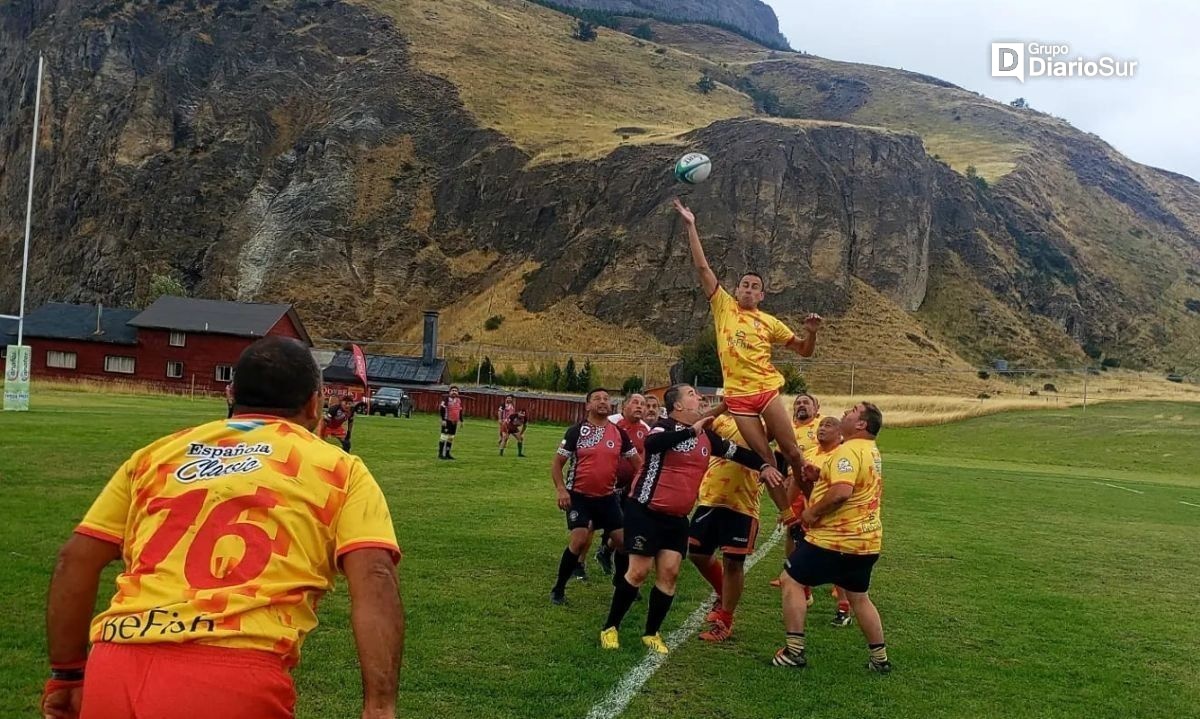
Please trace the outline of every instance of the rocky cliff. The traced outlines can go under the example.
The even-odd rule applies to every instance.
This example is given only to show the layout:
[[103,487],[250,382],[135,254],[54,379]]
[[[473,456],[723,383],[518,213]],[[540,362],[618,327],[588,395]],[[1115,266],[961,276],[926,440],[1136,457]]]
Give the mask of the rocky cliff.
[[760,0],[553,0],[554,4],[567,7],[599,10],[616,13],[627,13],[631,15],[646,15],[678,21],[695,23],[714,22],[736,29],[747,36],[771,46],[788,48],[788,40],[780,31],[778,19],[771,7]]
[[[516,288],[522,311],[535,316],[569,305],[606,327],[639,328],[666,344],[681,344],[708,320],[668,200],[681,189],[670,180],[670,163],[686,146],[706,149],[720,170],[687,196],[703,224],[712,263],[730,279],[745,268],[766,270],[772,310],[789,317],[815,309],[835,318],[863,316],[860,287],[871,287],[900,325],[886,325],[877,303],[863,326],[863,351],[886,354],[893,334],[940,362],[949,357],[938,342],[973,360],[999,355],[1038,363],[1081,358],[1083,348],[1118,352],[1129,361],[1159,364],[1196,331],[1195,312],[1161,308],[1185,297],[1199,297],[1200,195],[1192,181],[1134,165],[1079,132],[1058,138],[993,182],[966,176],[936,152],[942,137],[921,127],[888,129],[855,124],[872,100],[826,103],[827,121],[732,117],[672,138],[625,142],[641,128],[615,127],[614,149],[599,156],[540,161],[461,95],[454,81],[431,74],[414,42],[450,45],[469,16],[453,14],[463,0],[401,7],[333,2],[37,2],[0,8],[0,41],[13,51],[0,58],[0,196],[5,207],[23,208],[35,52],[48,56],[31,278],[34,302],[52,299],[128,304],[154,271],[176,273],[195,295],[296,302],[317,336],[400,338],[418,323],[420,309],[481,303],[501,285]],[[839,71],[810,83],[813,93],[879,93],[870,82]],[[0,255],[10,267],[19,262],[22,215],[0,215]],[[477,12],[503,11],[525,28],[554,14],[521,14],[524,3],[470,5]],[[600,42],[660,64],[673,57],[607,34]],[[0,306],[15,306],[17,279],[0,275]],[[511,58],[489,54],[458,66],[478,71]],[[752,77],[767,87],[777,62]],[[1035,134],[1051,132],[1038,123],[1016,124]],[[537,94],[546,83],[533,78],[526,91]]]

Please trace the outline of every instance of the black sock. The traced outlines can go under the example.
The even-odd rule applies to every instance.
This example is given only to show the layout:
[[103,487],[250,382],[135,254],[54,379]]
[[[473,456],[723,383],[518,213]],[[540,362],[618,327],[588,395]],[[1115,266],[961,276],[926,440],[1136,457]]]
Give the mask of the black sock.
[[650,636],[658,633],[674,599],[673,595],[667,595],[655,586],[651,591],[650,596],[647,618],[645,636]]
[[614,576],[613,583],[615,587],[619,580],[623,582],[629,566],[629,557],[625,552],[619,551],[614,551],[613,556]]
[[524,453],[523,452],[523,442],[517,442],[518,450],[519,455]]
[[614,591],[609,614],[604,628],[618,627],[632,605],[639,589],[627,583],[623,573],[617,575],[614,584]]
[[438,458],[445,456],[446,443],[444,440],[439,442]]
[[568,547],[564,551],[560,561],[557,581],[553,589],[557,593],[563,592],[575,569],[578,564],[578,555],[574,554]]

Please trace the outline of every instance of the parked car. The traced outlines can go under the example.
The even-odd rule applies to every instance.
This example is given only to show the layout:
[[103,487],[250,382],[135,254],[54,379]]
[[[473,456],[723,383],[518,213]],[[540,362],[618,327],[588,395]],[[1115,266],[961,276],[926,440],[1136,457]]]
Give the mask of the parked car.
[[413,402],[410,396],[402,389],[388,387],[379,389],[370,397],[369,414],[390,415],[394,417],[404,416],[407,418],[412,416]]

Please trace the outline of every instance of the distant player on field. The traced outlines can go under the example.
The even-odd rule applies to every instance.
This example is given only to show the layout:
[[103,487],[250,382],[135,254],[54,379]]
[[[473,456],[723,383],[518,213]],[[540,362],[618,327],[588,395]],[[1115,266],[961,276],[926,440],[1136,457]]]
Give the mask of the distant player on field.
[[510,394],[505,397],[503,402],[499,407],[497,411],[497,416],[499,436],[498,445],[501,456],[507,445],[509,433],[509,419],[516,414],[515,397]]
[[443,399],[439,406],[440,415],[442,420],[439,447],[439,459],[450,460],[456,459],[451,455],[451,447],[457,433],[458,425],[464,421],[464,410],[458,387],[452,385],[447,396]]
[[518,450],[518,457],[524,457],[523,451],[524,437],[528,421],[527,410],[521,409],[509,415],[506,421],[506,431],[501,440],[500,455],[503,456],[507,443],[510,438],[515,438]]
[[[236,363],[234,417],[178,432],[135,452],[110,479],[59,554],[49,589],[46,626],[51,679],[46,683],[39,717],[94,719],[130,719],[154,717],[288,719],[294,716],[295,691],[289,671],[299,662],[302,643],[317,624],[316,605],[342,571],[348,580],[353,628],[363,682],[363,719],[394,718],[405,623],[395,567],[400,555],[389,510],[381,490],[362,460],[322,441],[314,433],[321,410],[320,373],[307,347],[287,338],[270,337],[252,344]],[[123,562],[111,604],[92,619],[103,567],[119,559]]]
[[787,644],[777,652],[773,661],[778,666],[805,667],[805,624],[807,609],[803,588],[832,584],[843,588],[868,644],[869,655],[868,668],[881,674],[891,671],[881,619],[868,594],[872,570],[880,555],[882,540],[881,503],[882,485],[881,459],[875,440],[882,426],[882,414],[875,405],[863,402],[846,411],[841,420],[842,445],[824,460],[810,498],[800,518],[806,534],[785,563],[783,587],[783,612]]
[[619,627],[653,566],[656,572],[655,585],[650,594],[643,644],[652,652],[666,654],[669,650],[659,632],[673,601],[678,574],[689,543],[689,515],[696,502],[702,479],[712,456],[720,456],[761,472],[763,479],[773,486],[782,486],[780,472],[753,452],[712,433],[712,417],[700,417],[701,396],[690,385],[674,385],[665,393],[664,404],[670,415],[655,424],[646,440],[646,461],[634,482],[625,505],[625,547],[630,556],[628,572],[617,578],[609,614],[600,635],[601,646],[605,649],[619,649]]
[[[596,388],[586,395],[586,419],[568,429],[552,462],[551,475],[556,490],[558,507],[567,514],[569,542],[561,557],[557,578],[550,595],[553,604],[565,604],[565,588],[586,549],[590,532],[597,530],[609,531],[617,551],[623,549],[622,508],[615,490],[619,463],[624,458],[629,459],[640,470],[641,459],[626,433],[609,420],[610,400],[607,390]],[[569,461],[570,469],[564,476],[564,469]]]
[[801,340],[781,321],[758,308],[765,295],[764,279],[758,273],[750,272],[741,275],[733,297],[723,289],[707,262],[697,229],[694,214],[676,198],[674,205],[687,230],[693,262],[713,313],[724,382],[724,402],[737,422],[739,431],[751,447],[770,463],[775,464],[774,454],[770,447],[770,437],[774,438],[790,466],[797,471],[803,466],[803,456],[796,442],[790,417],[780,393],[785,379],[771,363],[772,345],[783,345],[804,357],[812,356],[822,319],[817,315],[809,314],[804,323],[805,337]]
[[318,434],[323,440],[331,437],[338,441],[343,450],[347,452],[351,451],[351,437],[355,413],[354,408],[354,396],[345,394],[338,402],[330,404],[323,415]]

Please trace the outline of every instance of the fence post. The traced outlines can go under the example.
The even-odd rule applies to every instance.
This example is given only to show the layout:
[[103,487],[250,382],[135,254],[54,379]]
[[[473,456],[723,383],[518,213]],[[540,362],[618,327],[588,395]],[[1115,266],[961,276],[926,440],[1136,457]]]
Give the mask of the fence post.
[[1089,371],[1086,368],[1084,372],[1083,387],[1083,413],[1086,413],[1087,403],[1087,388]]
[[194,401],[195,397],[195,373],[193,373],[191,379],[191,394],[190,401]]
[[852,400],[855,393],[855,364],[851,362],[850,367],[850,393]]

